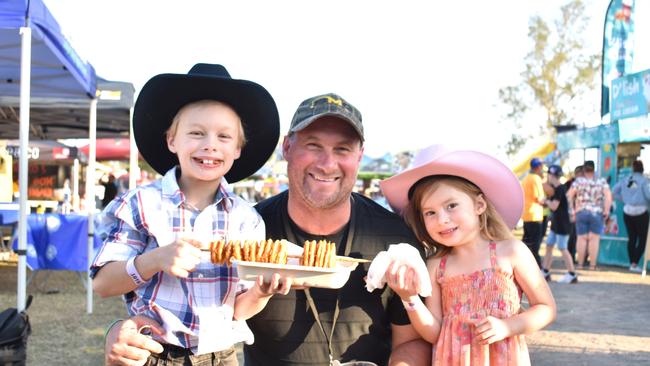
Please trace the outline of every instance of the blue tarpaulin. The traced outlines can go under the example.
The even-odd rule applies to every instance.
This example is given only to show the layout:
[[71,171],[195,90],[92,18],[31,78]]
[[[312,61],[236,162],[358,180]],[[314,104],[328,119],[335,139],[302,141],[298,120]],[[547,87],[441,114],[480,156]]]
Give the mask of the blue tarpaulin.
[[[88,217],[83,215],[43,214],[30,214],[27,220],[28,225],[27,238],[27,263],[32,270],[68,270],[86,272],[88,267],[87,245],[88,229]],[[98,248],[101,242],[95,235],[94,247]],[[14,249],[17,243],[14,242]]]

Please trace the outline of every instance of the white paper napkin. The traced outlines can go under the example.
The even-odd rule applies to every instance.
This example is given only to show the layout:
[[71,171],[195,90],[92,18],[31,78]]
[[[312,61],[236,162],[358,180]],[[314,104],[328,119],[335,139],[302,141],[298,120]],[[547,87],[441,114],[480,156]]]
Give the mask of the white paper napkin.
[[396,265],[406,265],[414,269],[419,282],[420,296],[425,297],[431,296],[432,290],[430,279],[425,263],[422,259],[417,249],[411,245],[406,243],[391,244],[387,251],[382,251],[374,258],[369,267],[366,280],[366,289],[370,292],[378,288],[383,288],[386,283],[386,272],[390,264],[394,261]]

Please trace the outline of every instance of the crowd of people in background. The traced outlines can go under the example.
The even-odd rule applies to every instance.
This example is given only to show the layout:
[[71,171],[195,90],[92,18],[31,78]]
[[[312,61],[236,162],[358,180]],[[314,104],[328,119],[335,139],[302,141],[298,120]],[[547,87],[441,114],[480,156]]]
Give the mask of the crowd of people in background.
[[[530,160],[530,171],[521,181],[525,203],[522,219],[523,223],[523,241],[539,261],[540,269],[546,280],[551,281],[551,270],[553,259],[553,250],[556,246],[560,252],[567,272],[557,281],[561,283],[578,283],[577,269],[597,269],[600,238],[615,221],[614,214],[614,198],[623,204],[624,219],[628,237],[629,271],[642,272],[642,267],[639,262],[644,254],[650,216],[648,212],[650,205],[650,181],[643,174],[643,161],[635,160],[632,165],[632,175],[623,176],[611,190],[608,181],[596,173],[595,162],[589,160],[574,169],[572,176],[565,176],[561,166],[552,164],[546,169],[543,161],[537,157]],[[540,245],[546,236],[546,249],[542,259],[539,255]],[[550,222],[550,231],[546,227],[546,221]]]

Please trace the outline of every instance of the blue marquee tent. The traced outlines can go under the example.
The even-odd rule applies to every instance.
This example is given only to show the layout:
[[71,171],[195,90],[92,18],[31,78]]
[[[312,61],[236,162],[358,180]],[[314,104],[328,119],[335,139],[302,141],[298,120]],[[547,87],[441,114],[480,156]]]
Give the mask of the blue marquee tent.
[[92,66],[80,58],[62,34],[59,25],[41,0],[2,0],[0,6],[0,96],[20,96],[20,72],[21,52],[21,36],[19,32],[21,27],[28,27],[32,29],[31,61],[31,97],[61,98],[80,97],[94,98],[96,89],[96,75]]
[[[90,139],[93,143],[90,154],[89,171],[94,171],[94,144],[96,124],[96,75],[91,65],[82,60],[62,34],[58,24],[42,0],[2,0],[0,4],[0,97],[19,97],[20,105],[18,123],[21,156],[19,173],[20,207],[18,233],[18,251],[19,255],[18,272],[17,307],[20,311],[25,308],[26,292],[26,260],[25,256],[26,242],[27,185],[27,150],[30,128],[30,98],[49,98],[65,100],[67,98],[88,98]],[[88,311],[91,312],[92,294],[88,285]],[[92,213],[88,221],[92,223]],[[93,233],[89,224],[89,234]]]

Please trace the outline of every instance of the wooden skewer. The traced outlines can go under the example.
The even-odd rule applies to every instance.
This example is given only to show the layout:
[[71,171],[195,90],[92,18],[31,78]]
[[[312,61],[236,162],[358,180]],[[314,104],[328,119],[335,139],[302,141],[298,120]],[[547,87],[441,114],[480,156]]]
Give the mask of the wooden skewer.
[[[336,259],[341,261],[345,261],[363,263],[367,263],[371,262],[371,260],[359,258],[355,258],[343,256],[337,256]],[[301,259],[303,255],[288,255],[289,258],[296,258]]]
[[342,256],[337,256],[337,260],[344,261],[354,262],[363,263],[369,263],[372,261],[370,260],[361,258],[357,258]]
[[[343,256],[337,256],[336,260],[343,261],[353,262],[364,263],[369,263],[372,261],[371,260],[359,258],[355,258]],[[289,258],[296,258],[301,259],[303,255],[288,255]],[[199,249],[203,252],[210,252],[210,249],[206,248]]]

